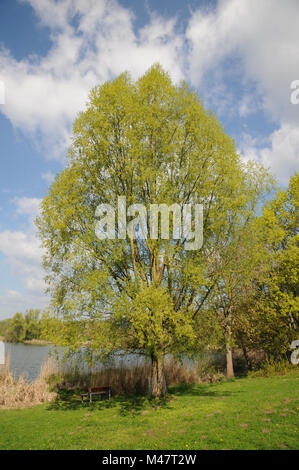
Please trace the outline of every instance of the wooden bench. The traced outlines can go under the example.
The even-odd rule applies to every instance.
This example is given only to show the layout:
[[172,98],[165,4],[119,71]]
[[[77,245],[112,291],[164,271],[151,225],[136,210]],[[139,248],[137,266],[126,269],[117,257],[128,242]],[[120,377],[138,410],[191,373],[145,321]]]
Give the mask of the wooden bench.
[[85,389],[85,393],[83,393],[81,394],[81,398],[82,402],[84,401],[84,397],[86,397],[88,398],[90,403],[92,402],[92,396],[97,395],[107,395],[109,400],[110,400],[111,396],[111,391],[110,387],[95,387],[91,388]]

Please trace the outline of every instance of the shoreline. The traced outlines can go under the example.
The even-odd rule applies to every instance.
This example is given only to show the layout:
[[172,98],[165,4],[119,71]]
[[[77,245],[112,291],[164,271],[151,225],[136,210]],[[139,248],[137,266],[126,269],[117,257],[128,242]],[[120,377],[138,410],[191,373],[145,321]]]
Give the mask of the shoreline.
[[0,337],[0,341],[1,341],[13,344],[20,344],[37,345],[50,345],[54,344],[49,341],[40,339],[38,339],[26,340],[22,342],[10,342],[5,339],[5,337],[1,336]]

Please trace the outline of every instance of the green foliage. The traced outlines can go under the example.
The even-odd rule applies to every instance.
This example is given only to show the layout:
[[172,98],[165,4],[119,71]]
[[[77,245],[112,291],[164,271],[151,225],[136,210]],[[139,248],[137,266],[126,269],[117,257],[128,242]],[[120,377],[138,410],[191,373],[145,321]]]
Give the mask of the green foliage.
[[221,253],[216,254],[214,263],[216,273],[218,272],[217,280],[210,299],[211,304],[211,308],[214,312],[216,317],[215,321],[221,325],[222,331],[222,341],[227,348],[236,344],[236,340],[234,332],[240,323],[245,327],[243,315],[245,304],[251,303],[255,290],[254,283],[256,279],[260,279],[268,268],[268,254],[263,243],[261,230],[259,230],[256,216],[257,208],[264,195],[265,188],[269,185],[266,175],[261,174],[259,183],[256,187],[256,192],[252,197],[250,211],[244,211],[244,217],[235,223],[229,238],[224,243]]
[[5,319],[0,321],[0,336],[6,337],[10,322],[11,322],[11,319]]
[[22,313],[16,313],[12,319],[9,325],[7,332],[7,338],[6,336],[7,341],[12,342],[22,342],[25,340],[26,334],[25,321],[23,316]]
[[[223,265],[214,261],[226,253],[228,257],[238,236],[239,228],[254,211],[262,195],[267,189],[268,176],[262,167],[242,164],[232,139],[228,137],[214,115],[204,109],[198,96],[184,83],[175,86],[160,65],[154,65],[135,84],[127,73],[92,90],[85,111],[80,113],[74,124],[72,142],[66,167],[56,178],[42,204],[42,213],[37,222],[46,255],[44,259],[51,302],[47,333],[55,343],[75,349],[87,342],[90,347],[103,353],[119,349],[142,353],[155,358],[171,353],[188,350],[196,344],[196,338],[204,334],[197,331],[202,316],[208,324],[207,307],[211,292],[219,281]],[[178,204],[197,203],[204,205],[204,242],[201,250],[187,251],[182,240],[119,239],[99,241],[94,233],[96,208],[101,202],[117,206],[117,197],[126,195],[128,204],[141,203],[147,207],[154,203]],[[64,319],[61,328],[57,327],[56,319]]]
[[261,364],[259,366],[257,370],[251,371],[248,372],[249,377],[269,377],[277,375],[285,375],[291,373],[296,373],[297,366],[293,365],[289,360],[285,359],[277,362],[274,358],[269,357]]
[[31,309],[27,311],[26,312],[24,316],[26,332],[25,338],[26,340],[39,339],[41,335],[41,326],[40,311],[37,309]]
[[0,334],[4,336],[6,341],[11,342],[21,342],[40,338],[42,329],[41,316],[40,318],[41,312],[37,309],[30,309],[25,312],[24,316],[22,313],[17,313],[10,319],[5,320],[1,322],[2,326]]
[[267,270],[256,279],[256,291],[248,310],[248,318],[254,337],[252,342],[255,347],[261,347],[269,354],[274,356],[276,360],[286,356],[292,340],[298,339],[299,315],[299,286],[298,282],[299,274],[299,175],[295,174],[290,180],[289,186],[286,191],[281,191],[264,207],[262,215],[259,220],[260,230],[263,236],[263,243],[267,250],[268,264]]

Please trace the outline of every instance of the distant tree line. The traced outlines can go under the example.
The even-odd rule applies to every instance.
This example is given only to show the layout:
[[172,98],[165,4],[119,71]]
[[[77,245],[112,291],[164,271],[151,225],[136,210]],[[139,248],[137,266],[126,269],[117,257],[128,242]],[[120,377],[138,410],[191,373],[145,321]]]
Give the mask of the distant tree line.
[[28,309],[24,314],[19,312],[15,314],[12,318],[0,321],[0,336],[3,336],[7,342],[22,342],[35,339],[40,339],[42,331],[42,312],[38,309]]

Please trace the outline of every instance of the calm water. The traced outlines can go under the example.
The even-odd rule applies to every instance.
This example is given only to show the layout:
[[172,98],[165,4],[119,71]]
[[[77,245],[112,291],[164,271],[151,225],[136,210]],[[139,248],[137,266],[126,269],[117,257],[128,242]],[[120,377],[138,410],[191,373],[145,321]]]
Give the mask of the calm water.
[[[31,382],[38,378],[40,374],[40,370],[43,363],[46,362],[53,347],[46,345],[41,346],[39,345],[30,345],[18,343],[4,343],[5,349],[5,356],[10,355],[10,369],[16,379],[17,379],[22,375],[27,382]],[[131,354],[131,355],[121,356],[129,366],[137,363],[142,363],[143,359],[138,356]],[[187,365],[192,367],[192,361],[187,359],[184,361]],[[116,357],[114,361],[115,366],[121,359]],[[81,366],[87,369],[88,367],[81,362]],[[216,354],[211,356],[216,357]]]
[[[5,357],[10,356],[10,369],[16,379],[17,379],[22,375],[27,382],[31,382],[39,377],[41,367],[47,360],[53,348],[48,345],[33,345],[17,343],[4,343],[5,351]],[[138,356],[132,355],[121,356],[129,366],[137,363],[141,363],[142,359]],[[80,361],[80,365],[87,371],[88,367],[84,362]],[[116,366],[122,358],[116,357],[113,362]],[[97,365],[97,369],[101,368],[101,365]]]

